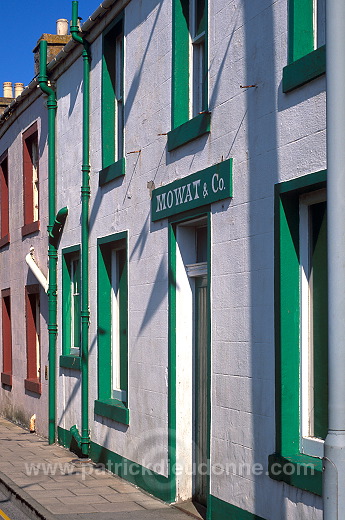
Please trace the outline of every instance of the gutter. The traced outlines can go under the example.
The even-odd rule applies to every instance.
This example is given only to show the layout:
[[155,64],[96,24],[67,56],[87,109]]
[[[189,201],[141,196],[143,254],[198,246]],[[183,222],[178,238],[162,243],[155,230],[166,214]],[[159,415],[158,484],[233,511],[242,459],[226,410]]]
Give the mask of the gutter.
[[[70,32],[74,41],[83,45],[83,116],[82,171],[81,200],[82,205],[81,212],[81,328],[81,415],[82,429],[79,443],[84,457],[89,455],[90,440],[88,406],[88,394],[89,342],[89,323],[90,319],[89,302],[89,213],[90,187],[89,179],[90,169],[89,157],[90,127],[90,64],[91,60],[90,45],[84,38],[79,31],[78,24],[78,1],[74,0],[72,3],[72,23],[70,27]],[[71,427],[72,434],[77,431],[76,425]]]

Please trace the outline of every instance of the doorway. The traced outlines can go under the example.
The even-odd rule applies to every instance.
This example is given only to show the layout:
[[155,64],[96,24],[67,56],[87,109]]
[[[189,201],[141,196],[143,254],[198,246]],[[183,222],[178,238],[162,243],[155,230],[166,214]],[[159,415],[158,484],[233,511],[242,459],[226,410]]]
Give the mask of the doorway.
[[192,501],[206,508],[209,482],[209,406],[210,399],[209,395],[210,333],[209,276],[209,243],[210,239],[209,218],[205,216],[180,223],[176,226],[176,381],[176,442],[177,462],[183,469],[182,474],[177,477],[177,496],[179,501]]

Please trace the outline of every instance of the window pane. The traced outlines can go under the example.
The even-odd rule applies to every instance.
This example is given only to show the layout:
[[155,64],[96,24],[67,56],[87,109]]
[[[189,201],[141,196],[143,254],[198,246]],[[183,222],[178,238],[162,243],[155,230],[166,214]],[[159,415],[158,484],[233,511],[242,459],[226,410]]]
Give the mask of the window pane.
[[8,163],[7,157],[0,163],[0,187],[1,195],[0,193],[1,199],[1,225],[0,223],[1,229],[0,238],[5,237],[9,232],[9,203],[8,180]]
[[116,38],[115,49],[115,95],[117,100],[121,99],[122,97],[123,71],[123,65],[122,61],[123,51],[123,35],[121,34]]
[[26,293],[26,324],[27,346],[27,379],[39,379],[40,375],[40,321],[39,298],[39,294],[34,292]]
[[32,164],[32,171],[33,193],[33,221],[38,221],[38,199],[39,195],[38,176],[38,147],[37,136],[35,135],[31,142],[31,148],[30,153]]
[[36,334],[36,377],[39,378],[40,376],[40,369],[41,371],[40,362],[40,313],[39,298],[39,294],[35,294],[35,299],[34,303],[35,307],[35,312]]
[[119,291],[119,273],[118,256],[116,250],[112,250],[111,253],[111,327],[112,349],[112,387],[113,391],[119,390],[121,389],[120,376],[120,350],[119,331],[120,327],[119,318],[120,296]]
[[120,33],[117,37],[115,43],[115,116],[115,160],[119,160],[123,155],[123,137],[124,129],[123,106],[123,33]]
[[116,136],[116,141],[117,139],[116,148],[116,159],[118,160],[123,157],[123,141],[124,127],[123,108],[123,103],[121,102],[117,102],[117,115]]
[[205,51],[204,40],[199,43],[193,45],[193,117],[199,114],[203,110],[204,88],[204,57]]
[[205,0],[195,0],[195,37],[204,31],[205,31]]
[[[71,260],[71,348],[78,349],[80,348],[80,337],[81,333],[80,320],[80,265],[79,258],[75,258]],[[75,352],[73,353],[79,354],[79,352]]]
[[326,16],[326,0],[314,0],[314,18],[315,48],[320,47],[325,44],[325,38]]
[[328,421],[328,399],[327,370],[328,360],[327,356],[328,334],[328,328],[327,311],[328,307],[327,292],[327,227],[326,202],[310,205],[310,217],[312,229],[311,258],[311,298],[313,303],[312,316],[313,358],[313,379],[314,393],[313,397],[314,405],[314,423],[313,436],[324,439],[327,435]]
[[2,331],[3,353],[3,372],[8,374],[12,374],[12,345],[11,322],[11,313],[10,296],[2,296]]
[[[24,206],[24,230],[24,234],[27,234],[26,226],[34,222],[38,222],[39,218],[39,154],[38,141],[37,124],[33,124],[23,135],[23,176]],[[31,227],[29,232],[32,232]]]
[[301,297],[300,306],[301,362],[301,424],[302,446],[303,452],[315,456],[322,457],[322,446],[315,439],[323,439],[327,436],[328,420],[327,361],[327,336],[328,332],[327,313],[327,230],[325,190],[319,190],[300,196],[300,262],[301,268],[300,291]]
[[[63,355],[71,355],[80,356],[81,334],[81,300],[80,287],[81,275],[80,252],[75,252],[63,252],[63,270],[62,275],[63,285],[63,293],[62,297],[63,303],[62,317],[63,341]],[[77,246],[74,248],[77,250]]]
[[201,227],[196,229],[196,262],[198,263],[203,262],[207,262],[207,227],[205,226],[206,227]]

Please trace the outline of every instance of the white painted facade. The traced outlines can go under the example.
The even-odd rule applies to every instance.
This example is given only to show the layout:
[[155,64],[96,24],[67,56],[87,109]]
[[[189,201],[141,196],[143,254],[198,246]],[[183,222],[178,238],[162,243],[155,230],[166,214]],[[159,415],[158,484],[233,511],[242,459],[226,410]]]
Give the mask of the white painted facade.
[[[91,131],[90,153],[89,286],[90,316],[89,343],[89,420],[91,441],[142,466],[163,466],[158,472],[167,477],[168,429],[169,312],[168,289],[168,219],[151,222],[150,180],[157,188],[233,157],[233,197],[210,205],[211,261],[211,415],[210,458],[212,467],[221,468],[227,463],[234,464],[228,473],[220,470],[210,476],[210,495],[267,520],[322,520],[322,497],[272,479],[267,474],[268,456],[275,452],[274,224],[274,184],[326,169],[325,79],[324,75],[285,95],[281,90],[282,71],[287,62],[287,5],[283,0],[254,2],[222,0],[209,0],[208,48],[210,132],[168,153],[166,133],[171,129],[172,2],[131,0],[124,8],[125,62],[124,83],[126,175],[99,188],[99,172],[102,168],[101,106],[102,70],[102,33],[120,11],[119,1],[90,29],[91,53],[90,119]],[[32,89],[26,98],[34,101],[21,112],[21,99],[7,121],[0,120],[0,155],[8,149],[11,245],[0,252],[0,290],[11,286],[13,350],[13,390],[0,388],[0,414],[24,423],[33,412],[37,414],[37,432],[47,433],[47,381],[42,377],[42,396],[38,399],[24,393],[25,355],[24,285],[32,278],[24,259],[32,245],[41,270],[47,275],[47,114],[44,97]],[[47,70],[55,81],[58,106],[56,124],[57,210],[67,205],[69,212],[58,249],[57,425],[67,431],[76,424],[81,428],[81,372],[60,367],[62,318],[62,249],[80,244],[83,85],[81,47],[71,45],[71,51]],[[128,379],[129,427],[93,413],[97,395],[97,238],[128,230]],[[192,462],[192,352],[183,346],[191,343],[192,295],[179,253],[177,264],[177,394],[176,407],[178,458],[188,467]],[[40,173],[40,234],[21,240],[22,217],[21,133],[36,119],[39,127]],[[41,290],[42,367],[48,364],[47,301]],[[184,470],[177,480],[177,499],[191,498],[191,481]],[[243,464],[260,464],[261,474],[241,474]]]

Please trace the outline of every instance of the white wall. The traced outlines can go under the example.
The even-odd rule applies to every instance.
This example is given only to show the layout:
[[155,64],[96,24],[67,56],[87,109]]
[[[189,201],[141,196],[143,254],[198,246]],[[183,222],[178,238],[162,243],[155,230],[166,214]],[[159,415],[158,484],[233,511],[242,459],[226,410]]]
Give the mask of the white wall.
[[[1,385],[0,392],[0,413],[12,420],[28,426],[30,416],[36,414],[36,429],[38,433],[46,435],[48,426],[47,403],[48,383],[45,379],[45,368],[48,364],[48,335],[47,331],[48,309],[48,298],[40,287],[40,321],[41,373],[42,395],[37,395],[24,390],[24,380],[27,376],[25,315],[25,285],[38,283],[25,261],[25,257],[33,246],[35,251],[34,256],[43,273],[47,276],[48,270],[47,245],[47,214],[48,202],[47,195],[48,191],[47,178],[47,126],[46,109],[41,96],[23,113],[14,122],[0,139],[0,155],[8,149],[9,215],[10,245],[3,248],[0,255],[0,290],[11,288],[11,300],[13,385],[10,391]],[[22,133],[36,121],[38,125],[39,153],[39,208],[40,232],[22,238],[21,229],[24,223],[23,218],[23,206]],[[1,348],[0,364],[2,368],[2,350]],[[0,331],[2,317],[0,311]]]

